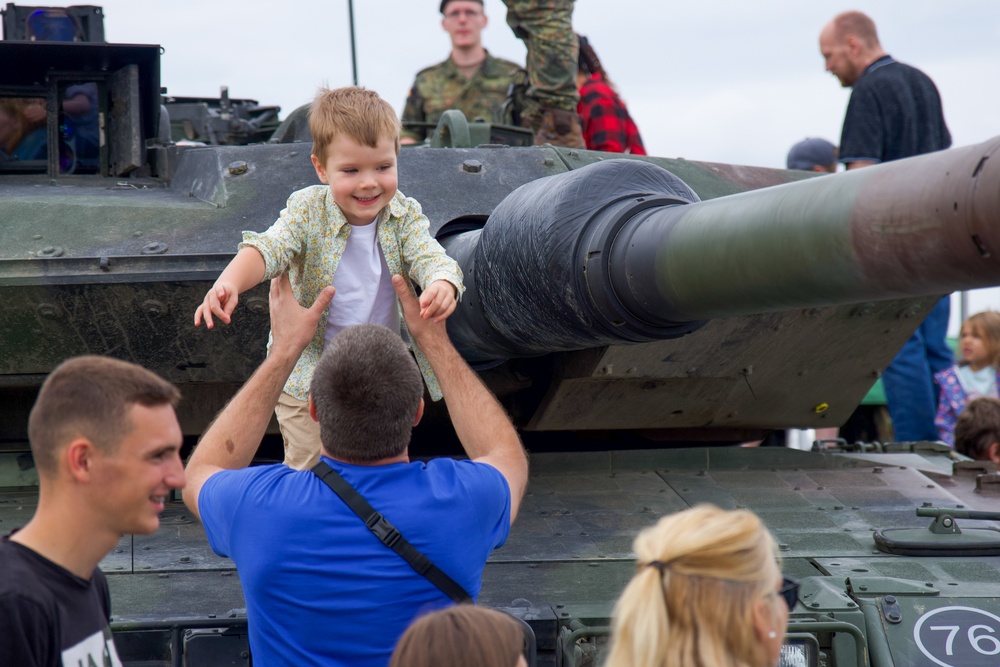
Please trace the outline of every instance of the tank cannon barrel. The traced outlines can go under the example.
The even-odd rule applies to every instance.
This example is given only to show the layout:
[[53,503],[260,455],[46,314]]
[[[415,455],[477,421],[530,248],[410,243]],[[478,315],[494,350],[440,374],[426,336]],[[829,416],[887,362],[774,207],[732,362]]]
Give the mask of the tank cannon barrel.
[[497,207],[482,229],[442,240],[465,269],[468,290],[448,329],[466,358],[479,362],[620,343],[658,340],[687,334],[712,318],[944,293],[1000,284],[1000,137],[981,144],[705,201],[667,170],[635,160],[606,160],[572,172],[530,182],[514,191]]

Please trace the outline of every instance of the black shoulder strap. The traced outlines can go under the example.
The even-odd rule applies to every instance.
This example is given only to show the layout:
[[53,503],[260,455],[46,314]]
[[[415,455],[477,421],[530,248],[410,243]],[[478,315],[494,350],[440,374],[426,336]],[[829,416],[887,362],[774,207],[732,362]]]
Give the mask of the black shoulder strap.
[[315,474],[334,491],[380,540],[402,558],[419,574],[428,580],[457,603],[472,603],[471,596],[456,582],[440,569],[401,535],[395,527],[378,512],[347,482],[325,462],[321,461],[310,470]]

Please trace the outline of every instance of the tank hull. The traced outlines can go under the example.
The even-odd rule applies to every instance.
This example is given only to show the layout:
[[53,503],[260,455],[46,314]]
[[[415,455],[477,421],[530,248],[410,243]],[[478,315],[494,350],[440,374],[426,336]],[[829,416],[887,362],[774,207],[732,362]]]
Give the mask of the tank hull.
[[[789,641],[808,635],[835,665],[936,664],[931,657],[946,658],[945,638],[919,629],[953,606],[966,609],[956,622],[994,627],[1000,611],[1000,556],[956,553],[923,557],[884,553],[875,548],[872,532],[904,529],[927,532],[931,519],[916,516],[915,507],[996,510],[996,497],[973,493],[972,475],[953,474],[947,452],[813,453],[783,449],[697,448],[534,455],[528,493],[507,543],[488,559],[478,604],[503,609],[525,621],[530,630],[531,666],[578,667],[600,664],[615,599],[636,569],[630,544],[636,533],[666,515],[707,501],[728,509],[749,508],[763,518],[779,544],[783,573],[801,582],[800,599],[790,618]],[[178,502],[168,504],[157,534],[125,537],[101,563],[112,595],[112,623],[119,652],[126,665],[189,665],[248,664],[247,620],[239,576],[232,562],[212,553],[198,524]],[[34,507],[33,493],[0,492],[0,518],[5,526],[18,526]],[[971,659],[979,656],[963,631],[952,648]],[[965,532],[998,526],[997,521],[958,521]],[[898,623],[885,617],[894,609],[901,613]]]

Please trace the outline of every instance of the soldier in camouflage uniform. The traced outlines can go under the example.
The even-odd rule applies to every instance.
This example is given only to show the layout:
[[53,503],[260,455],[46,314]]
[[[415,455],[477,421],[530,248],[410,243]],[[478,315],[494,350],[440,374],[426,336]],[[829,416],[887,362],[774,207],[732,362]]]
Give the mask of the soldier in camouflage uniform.
[[[452,52],[447,60],[419,72],[408,96],[402,117],[403,122],[416,121],[436,123],[444,111],[450,109],[460,109],[470,121],[480,118],[489,122],[510,122],[501,117],[501,106],[506,99],[512,76],[521,67],[514,62],[492,57],[482,45],[480,33],[487,23],[482,0],[444,0],[439,7],[443,16],[442,25],[452,38]],[[424,140],[429,131],[423,128],[408,128],[401,132],[401,143],[415,143]]]
[[578,42],[572,27],[573,0],[503,0],[508,8],[507,22],[518,37],[523,40],[527,48],[527,69],[531,80],[527,94],[530,104],[523,113],[524,124],[535,130],[537,143],[552,143],[556,145],[583,148],[584,142],[577,113],[578,93],[576,85]]

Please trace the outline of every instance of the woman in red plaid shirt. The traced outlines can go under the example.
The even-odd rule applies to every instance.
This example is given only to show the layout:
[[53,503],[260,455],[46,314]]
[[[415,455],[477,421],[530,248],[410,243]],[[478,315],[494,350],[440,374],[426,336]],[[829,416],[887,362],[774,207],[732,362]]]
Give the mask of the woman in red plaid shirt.
[[596,54],[586,37],[579,36],[580,43],[577,80],[580,97],[577,109],[581,119],[586,147],[592,150],[647,155],[637,127],[607,76]]

